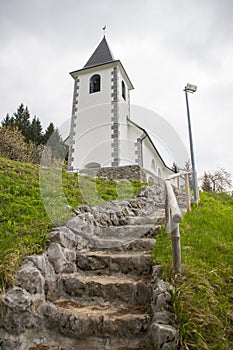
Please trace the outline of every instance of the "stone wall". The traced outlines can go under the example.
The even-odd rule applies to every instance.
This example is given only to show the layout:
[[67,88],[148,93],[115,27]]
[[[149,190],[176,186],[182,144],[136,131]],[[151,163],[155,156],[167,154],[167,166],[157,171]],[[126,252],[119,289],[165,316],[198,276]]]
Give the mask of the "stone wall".
[[103,178],[112,179],[117,181],[122,180],[136,180],[140,181],[144,183],[161,184],[161,186],[164,182],[165,181],[161,178],[160,178],[153,173],[143,168],[138,165],[129,165],[125,166],[103,167],[96,168],[84,169],[79,170],[79,174],[82,175],[90,175],[90,176]]
[[104,167],[97,169],[83,169],[78,173],[83,174],[87,174],[93,176],[117,180],[137,180],[143,182],[147,182],[147,178],[146,173],[144,169],[137,165],[128,165],[126,166],[108,167]]

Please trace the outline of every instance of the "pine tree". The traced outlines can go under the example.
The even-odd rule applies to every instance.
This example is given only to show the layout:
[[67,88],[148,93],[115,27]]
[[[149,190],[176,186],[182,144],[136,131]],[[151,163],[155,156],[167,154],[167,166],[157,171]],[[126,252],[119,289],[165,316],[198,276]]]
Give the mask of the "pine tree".
[[203,191],[208,192],[212,192],[211,182],[210,179],[209,175],[205,172],[204,173],[204,177],[203,175],[201,187]]
[[50,148],[52,152],[52,157],[56,159],[63,159],[66,157],[67,151],[67,147],[64,143],[57,127],[49,138],[46,144],[46,146],[50,147]]
[[22,102],[21,105],[18,107],[17,112],[14,113],[14,126],[18,127],[18,128],[22,133],[25,138],[25,139],[28,143],[30,139],[30,129],[31,125],[30,120],[30,114],[27,106],[25,109],[23,103]]
[[2,126],[11,127],[15,126],[14,125],[14,119],[13,117],[9,117],[11,116],[7,113],[6,117],[4,118],[2,122]]
[[37,145],[41,144],[44,136],[43,136],[42,132],[42,128],[40,120],[35,115],[34,117],[31,124],[30,128],[30,132],[28,136],[28,137],[31,141]]
[[43,138],[42,143],[45,144],[46,144],[53,133],[54,133],[55,129],[54,124],[52,123],[50,123],[46,130],[44,135]]

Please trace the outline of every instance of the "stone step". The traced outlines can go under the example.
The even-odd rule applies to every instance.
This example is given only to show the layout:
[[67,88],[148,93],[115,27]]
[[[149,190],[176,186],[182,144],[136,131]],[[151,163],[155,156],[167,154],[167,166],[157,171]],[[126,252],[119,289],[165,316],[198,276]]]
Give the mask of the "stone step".
[[104,238],[96,237],[96,236],[91,238],[89,242],[89,246],[90,250],[95,251],[109,251],[113,252],[126,251],[139,251],[150,250],[152,251],[155,244],[156,244],[156,240],[152,238],[140,238],[132,239],[134,238],[122,239]]
[[[131,340],[135,338],[143,337],[150,324],[151,318],[149,311],[145,314],[145,310],[138,308],[116,308],[108,304],[102,304],[88,305],[80,304],[64,300],[61,300],[54,303],[44,303],[40,308],[40,313],[45,317],[46,325],[49,329],[55,329],[64,335],[84,341],[90,337],[98,337],[111,340],[111,337],[124,338]],[[107,347],[103,347],[104,350]]]
[[54,294],[50,296],[50,300],[57,298],[68,298],[78,302],[98,302],[96,303],[109,302],[113,304],[113,305],[118,304],[124,305],[125,304],[131,307],[136,305],[141,306],[150,305],[152,295],[152,291],[150,283],[151,278],[133,278],[133,276],[129,276],[122,274],[110,275],[102,275],[100,276],[85,272],[85,273],[62,274],[59,276]]
[[[38,339],[38,333],[30,334],[33,340],[29,343],[29,350],[143,350],[143,343],[142,337],[134,337],[133,339],[129,339],[125,337],[118,338],[113,335],[109,336],[102,335],[101,337],[92,336],[88,336],[87,338],[78,339],[70,336],[66,336],[62,334],[59,334],[51,330],[40,330],[40,336],[41,340]],[[25,350],[25,347],[20,347],[16,350]],[[37,341],[33,341],[34,339]]]
[[109,274],[116,273],[121,273],[140,276],[149,276],[152,271],[152,266],[151,251],[149,254],[147,251],[135,252],[129,252],[131,251],[113,253],[103,252],[89,252],[78,253],[76,260],[76,264],[79,269],[86,271],[92,271],[98,274],[102,273],[106,275],[106,270]]
[[148,216],[144,216],[126,217],[126,221],[128,225],[159,225],[164,224],[165,218],[165,211],[163,210],[159,210],[161,211],[157,211],[156,214]]
[[135,238],[150,237],[154,237],[156,232],[159,228],[160,230],[160,225],[155,225],[148,224],[144,225],[134,225],[114,226],[102,227],[98,235],[100,237],[107,238],[105,237],[112,238]]

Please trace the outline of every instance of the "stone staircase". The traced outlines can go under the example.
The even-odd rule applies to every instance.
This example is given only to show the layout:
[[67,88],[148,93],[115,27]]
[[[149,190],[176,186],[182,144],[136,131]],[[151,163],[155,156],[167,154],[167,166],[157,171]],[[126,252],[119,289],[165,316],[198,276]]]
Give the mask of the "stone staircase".
[[[95,208],[91,209],[84,206],[75,218],[71,219],[65,227],[58,228],[50,234],[50,244],[43,255],[29,257],[18,273],[16,286],[6,294],[3,309],[3,316],[0,322],[0,350],[43,350],[47,349],[60,350],[108,350],[170,349],[175,347],[176,329],[170,325],[171,315],[168,310],[169,294],[164,283],[159,280],[157,274],[158,268],[153,268],[151,253],[156,241],[154,237],[164,219],[164,209],[153,207],[145,216],[145,206],[130,206],[135,209],[136,215],[132,215],[125,205],[119,209],[107,211],[111,221],[104,224],[102,219],[108,220],[101,210],[96,214]],[[118,214],[124,212],[124,216]]]

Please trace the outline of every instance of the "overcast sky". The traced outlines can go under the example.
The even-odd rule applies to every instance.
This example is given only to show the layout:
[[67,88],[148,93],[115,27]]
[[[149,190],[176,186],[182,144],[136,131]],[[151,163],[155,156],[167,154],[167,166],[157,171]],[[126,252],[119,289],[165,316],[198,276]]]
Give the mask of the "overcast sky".
[[162,116],[176,131],[188,149],[188,132],[184,88],[186,83],[197,84],[197,92],[189,97],[196,160],[199,176],[205,171],[223,167],[233,174],[232,152],[233,146],[233,0],[227,0],[97,0],[0,0],[0,118],[3,119],[7,113],[13,114],[21,102],[27,105],[32,116],[38,115],[45,129],[51,121],[58,127],[71,116],[73,81],[69,72],[82,68],[91,55],[103,36],[102,27],[107,24],[106,36],[115,58],[121,60],[135,88],[131,95],[131,103],[148,108]]

